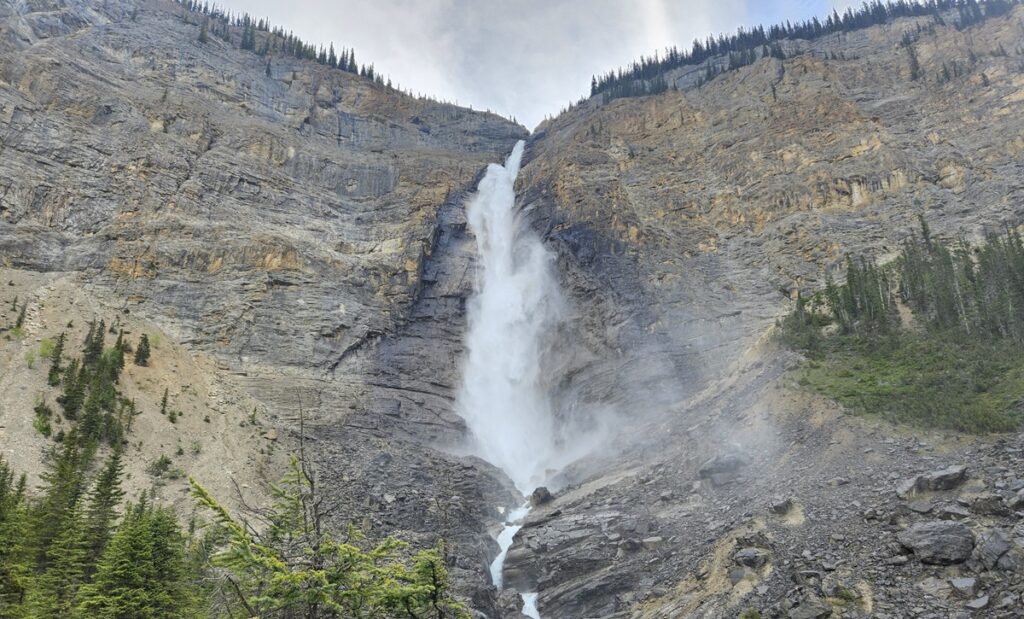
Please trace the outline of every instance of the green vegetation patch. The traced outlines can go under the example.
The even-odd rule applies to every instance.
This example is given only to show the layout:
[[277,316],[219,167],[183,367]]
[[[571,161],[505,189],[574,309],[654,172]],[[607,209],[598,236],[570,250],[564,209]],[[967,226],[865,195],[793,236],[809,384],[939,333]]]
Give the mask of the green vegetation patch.
[[932,239],[924,220],[920,236],[905,241],[900,258],[883,268],[865,260],[848,260],[845,281],[839,285],[828,278],[825,289],[807,299],[799,298],[793,312],[779,322],[780,342],[805,354],[808,360],[796,371],[799,385],[836,401],[855,414],[876,414],[896,423],[974,433],[1012,431],[1024,421],[1024,244],[1015,230],[991,236],[984,245],[975,248],[962,239],[950,246]]
[[1004,342],[990,343],[923,334],[905,333],[888,339],[867,342],[855,337],[837,336],[828,340],[826,347],[797,370],[798,384],[838,402],[851,412],[862,414],[877,414],[892,422],[975,433],[1012,431],[1020,425],[1024,402],[1024,352],[1016,345]]

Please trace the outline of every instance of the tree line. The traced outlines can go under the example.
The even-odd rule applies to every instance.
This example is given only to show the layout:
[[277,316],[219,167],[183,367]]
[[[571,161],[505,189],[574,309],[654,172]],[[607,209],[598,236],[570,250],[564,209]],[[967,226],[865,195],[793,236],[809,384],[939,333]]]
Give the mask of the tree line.
[[332,42],[326,47],[305,42],[292,32],[270,24],[269,19],[255,18],[248,13],[234,14],[208,2],[200,2],[196,0],[175,0],[189,12],[201,17],[198,39],[201,43],[207,42],[210,36],[216,36],[229,43],[262,56],[281,54],[304,60],[312,61],[336,69],[365,77],[380,85],[391,87],[391,81],[376,71],[373,64],[359,64],[356,60],[354,49],[343,48],[337,52]]
[[[628,66],[591,78],[591,97],[602,94],[605,101],[616,98],[652,94],[641,83],[656,80],[665,80],[666,72],[685,66],[694,66],[708,62],[706,74],[701,81],[706,82],[721,72],[745,66],[762,57],[785,57],[780,42],[785,41],[814,39],[827,34],[849,32],[907,17],[933,16],[937,23],[944,23],[943,14],[956,11],[958,28],[966,28],[989,18],[1006,14],[1023,0],[929,0],[922,2],[899,0],[887,2],[871,0],[858,9],[849,8],[842,14],[835,10],[823,21],[816,17],[795,24],[788,21],[765,28],[759,25],[751,29],[740,28],[732,35],[709,36],[703,41],[695,40],[690,49],[668,48],[662,56],[642,57]],[[728,64],[722,67],[710,61],[721,57],[728,58]]]

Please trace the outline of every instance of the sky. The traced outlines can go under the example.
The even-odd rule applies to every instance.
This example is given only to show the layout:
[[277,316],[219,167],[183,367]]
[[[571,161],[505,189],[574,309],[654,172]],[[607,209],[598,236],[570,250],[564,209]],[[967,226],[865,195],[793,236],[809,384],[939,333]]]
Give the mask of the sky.
[[234,12],[246,12],[292,31],[307,42],[355,49],[358,63],[370,63],[402,89],[513,118],[530,128],[588,93],[591,77],[672,45],[687,49],[695,39],[748,26],[827,15],[835,7],[841,12],[858,0],[339,0],[220,0],[216,3]]

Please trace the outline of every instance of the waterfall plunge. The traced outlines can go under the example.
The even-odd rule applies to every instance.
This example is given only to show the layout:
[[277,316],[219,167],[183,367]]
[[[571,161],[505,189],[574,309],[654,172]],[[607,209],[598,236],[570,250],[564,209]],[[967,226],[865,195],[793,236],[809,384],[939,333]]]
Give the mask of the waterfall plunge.
[[564,464],[542,359],[565,312],[565,304],[554,274],[553,256],[516,212],[514,186],[525,144],[519,141],[503,166],[491,163],[467,209],[467,221],[476,238],[481,267],[474,296],[470,299],[468,311],[467,353],[457,407],[472,435],[472,451],[502,469],[524,495],[545,482],[545,470]]

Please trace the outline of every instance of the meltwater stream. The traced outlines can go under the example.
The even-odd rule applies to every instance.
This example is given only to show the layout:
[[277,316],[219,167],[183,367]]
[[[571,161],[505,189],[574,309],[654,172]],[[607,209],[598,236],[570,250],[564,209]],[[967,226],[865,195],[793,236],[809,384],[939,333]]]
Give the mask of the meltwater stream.
[[[543,361],[552,333],[562,319],[565,305],[554,272],[552,255],[516,211],[514,187],[525,145],[519,141],[503,165],[491,164],[467,208],[467,222],[475,236],[481,266],[474,294],[468,304],[467,354],[463,366],[463,383],[455,406],[470,430],[473,452],[502,469],[525,496],[545,481],[545,471],[560,468],[563,451],[559,449],[549,388],[545,380]],[[510,509],[498,538],[500,553],[491,566],[492,581],[500,590],[505,556],[530,507],[526,505]],[[522,592],[524,615],[539,619],[535,593]]]

